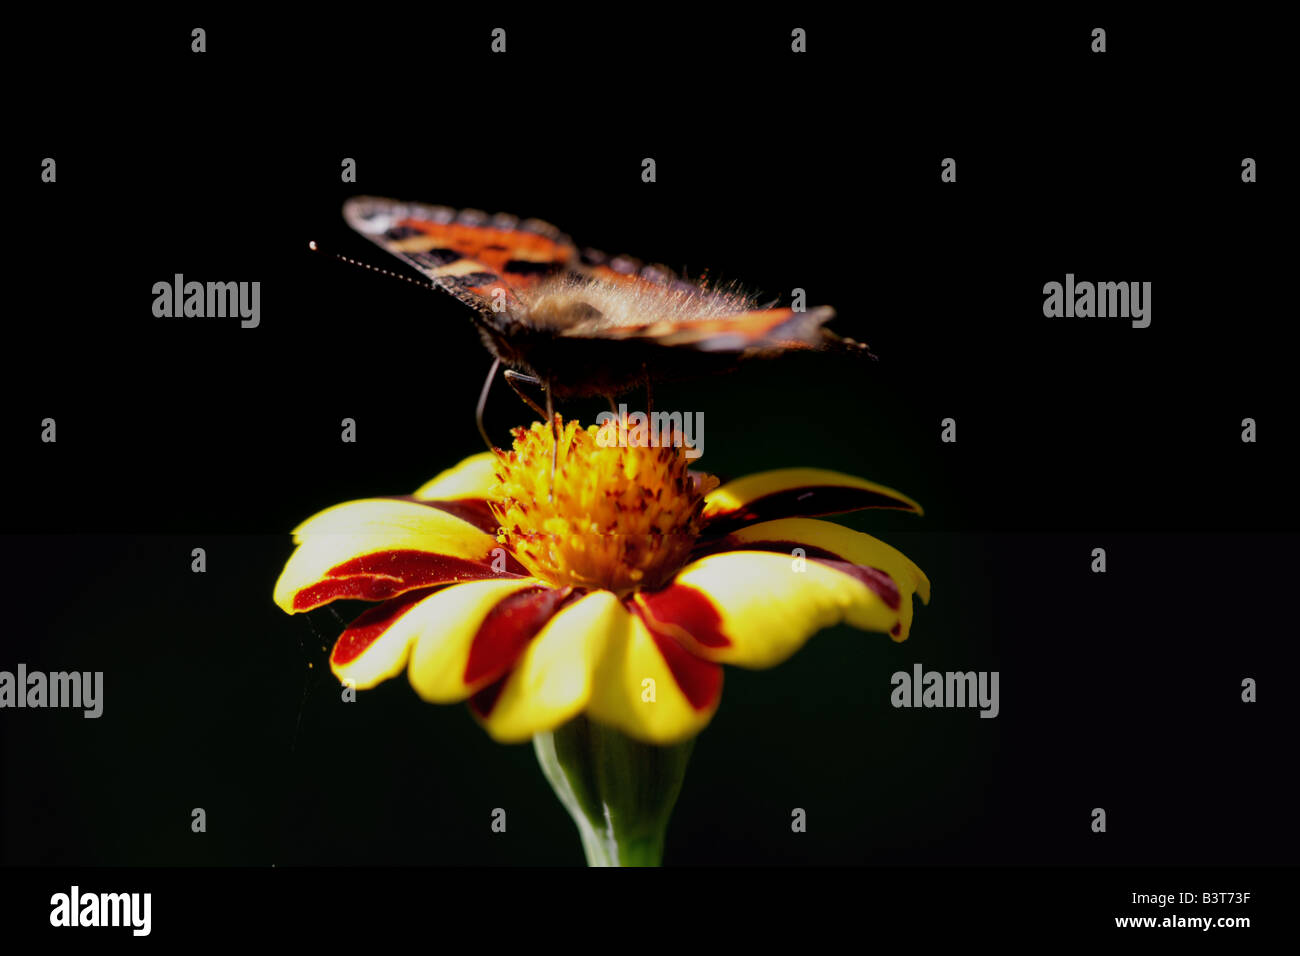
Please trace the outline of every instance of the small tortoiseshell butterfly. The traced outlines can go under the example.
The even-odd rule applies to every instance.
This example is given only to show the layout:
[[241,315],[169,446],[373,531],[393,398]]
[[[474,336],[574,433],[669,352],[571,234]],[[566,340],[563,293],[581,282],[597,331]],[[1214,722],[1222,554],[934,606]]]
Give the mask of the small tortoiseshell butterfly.
[[867,352],[865,346],[821,327],[835,314],[828,306],[805,311],[757,306],[754,298],[730,287],[718,288],[680,278],[664,268],[578,248],[556,228],[540,220],[369,197],[354,197],[345,203],[343,212],[348,225],[413,266],[473,309],[472,316],[490,352],[519,378],[533,376],[552,398],[597,395],[611,397],[654,380],[674,379],[729,370],[743,357],[768,357],[792,349]]

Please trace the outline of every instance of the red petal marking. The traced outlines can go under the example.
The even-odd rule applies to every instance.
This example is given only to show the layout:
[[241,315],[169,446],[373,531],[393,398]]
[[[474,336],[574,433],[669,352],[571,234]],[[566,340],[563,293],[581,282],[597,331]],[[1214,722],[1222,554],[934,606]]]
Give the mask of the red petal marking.
[[367,610],[357,617],[339,637],[331,653],[331,663],[342,665],[352,662],[366,650],[395,622],[421,600],[436,590],[431,588],[411,592]]
[[912,506],[894,497],[873,491],[843,486],[806,486],[778,491],[752,499],[732,511],[706,516],[707,529],[712,532],[757,522],[792,516],[819,516],[865,509],[880,508],[910,511],[914,510]]
[[506,672],[545,624],[550,620],[572,593],[550,588],[527,588],[504,598],[491,609],[480,625],[472,640],[463,679],[465,684],[471,685],[494,679]]
[[656,625],[667,634],[672,627],[678,627],[700,644],[707,647],[728,647],[732,642],[721,630],[722,620],[714,604],[703,592],[683,584],[671,584],[657,592],[644,592],[639,595],[639,600],[644,608],[653,618]]
[[819,563],[836,569],[858,580],[879,596],[890,609],[897,610],[901,607],[900,593],[896,582],[885,572],[875,568],[842,561],[816,559]]
[[890,634],[894,636],[899,636],[901,633],[901,622],[896,622],[890,630]]
[[669,633],[662,630],[655,620],[646,614],[639,605],[634,603],[630,606],[641,617],[675,681],[692,707],[697,710],[705,710],[716,702],[721,691],[723,673],[720,665],[699,658],[690,653]]
[[468,701],[469,707],[482,718],[488,717],[495,705],[504,687],[509,675],[507,674],[471,695]]
[[295,611],[309,610],[337,599],[384,600],[409,590],[432,585],[490,578],[519,573],[510,571],[499,573],[493,571],[491,564],[415,550],[389,550],[363,556],[331,568],[324,579],[297,592],[292,600]]

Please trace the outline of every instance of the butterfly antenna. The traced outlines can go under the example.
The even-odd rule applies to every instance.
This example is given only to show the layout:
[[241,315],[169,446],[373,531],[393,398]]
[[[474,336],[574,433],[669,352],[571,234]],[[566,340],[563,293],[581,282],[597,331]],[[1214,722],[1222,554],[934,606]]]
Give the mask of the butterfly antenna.
[[[422,288],[438,290],[442,288],[435,283],[419,280],[353,259],[333,252],[327,254],[344,263],[362,268],[369,271],[374,272],[410,283]],[[312,240],[309,243],[309,249],[314,252],[323,252],[316,241]]]
[[500,358],[495,358],[482,388],[476,408],[476,423],[479,431],[489,451],[494,451],[494,446],[489,438],[484,425],[484,412],[489,393],[500,365]]

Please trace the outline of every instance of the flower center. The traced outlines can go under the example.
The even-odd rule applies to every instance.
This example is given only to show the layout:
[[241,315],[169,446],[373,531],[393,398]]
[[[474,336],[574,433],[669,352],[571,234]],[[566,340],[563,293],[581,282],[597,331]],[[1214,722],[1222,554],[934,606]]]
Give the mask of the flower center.
[[497,451],[496,482],[488,501],[500,524],[499,539],[532,574],[558,587],[600,588],[620,593],[663,585],[685,562],[700,531],[704,496],[718,484],[715,477],[689,472],[686,448],[661,435],[660,446],[618,445],[618,421],[582,428],[575,422],[564,423],[557,414],[560,430],[552,493],[552,429],[542,422],[514,430],[513,451]]

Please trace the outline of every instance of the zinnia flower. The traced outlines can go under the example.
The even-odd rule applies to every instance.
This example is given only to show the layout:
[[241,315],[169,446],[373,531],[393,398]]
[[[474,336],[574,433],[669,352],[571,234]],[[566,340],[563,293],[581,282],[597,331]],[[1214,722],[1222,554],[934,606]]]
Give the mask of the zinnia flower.
[[275,587],[275,602],[288,613],[304,612],[342,598],[378,601],[342,632],[330,655],[331,670],[341,680],[365,689],[406,670],[417,694],[433,703],[467,701],[475,717],[499,742],[525,741],[583,715],[640,741],[663,746],[691,738],[708,723],[720,702],[724,664],[763,669],[784,661],[817,631],[841,622],[903,641],[910,631],[913,593],[929,601],[929,580],[909,558],[878,539],[813,517],[871,507],[922,512],[912,499],[881,485],[832,471],[796,468],[759,473],[720,485],[715,478],[690,471],[684,447],[610,447],[594,425],[586,429],[562,423],[552,480],[552,429],[543,423],[515,430],[513,450],[473,455],[409,495],[348,501],[311,517],[293,531],[296,547]]

